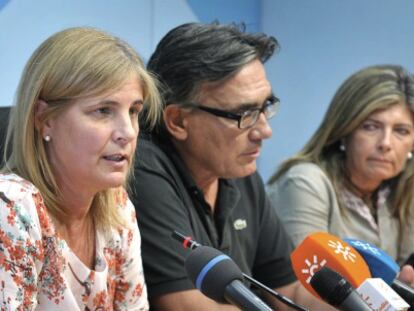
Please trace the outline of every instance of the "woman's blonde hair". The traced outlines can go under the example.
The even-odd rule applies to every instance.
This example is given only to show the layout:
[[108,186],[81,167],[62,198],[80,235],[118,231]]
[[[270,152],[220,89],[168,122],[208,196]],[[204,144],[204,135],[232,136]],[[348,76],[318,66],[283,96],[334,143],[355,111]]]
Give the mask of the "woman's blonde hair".
[[[141,59],[135,50],[125,42],[118,38],[102,31],[92,28],[80,27],[66,29],[51,36],[38,47],[29,60],[25,67],[16,93],[15,106],[12,108],[5,146],[5,161],[4,172],[13,172],[33,183],[39,190],[43,197],[48,210],[52,215],[62,221],[67,213],[63,208],[60,192],[53,174],[47,155],[43,138],[35,126],[35,111],[39,98],[49,105],[42,115],[42,123],[64,112],[66,108],[77,100],[105,95],[118,89],[132,73],[136,74],[143,89],[147,120],[152,126],[157,122],[160,114],[160,100],[155,79],[147,72]],[[95,196],[91,210],[92,216],[98,227],[106,228],[123,224],[117,206],[118,197],[120,189],[109,189],[100,192]],[[131,173],[133,168],[133,163],[130,168]]]
[[[332,182],[337,195],[340,187],[344,185],[346,173],[344,165],[345,155],[340,149],[341,141],[345,140],[373,112],[387,108],[395,104],[405,104],[414,115],[414,77],[403,68],[395,65],[379,65],[365,68],[353,74],[342,84],[335,94],[319,128],[300,152],[283,163],[269,181],[269,184],[273,183],[295,164],[302,162],[312,162],[323,168]],[[394,213],[402,223],[413,203],[414,191],[414,165],[410,162],[402,172],[391,180],[385,181],[391,188],[391,202]]]

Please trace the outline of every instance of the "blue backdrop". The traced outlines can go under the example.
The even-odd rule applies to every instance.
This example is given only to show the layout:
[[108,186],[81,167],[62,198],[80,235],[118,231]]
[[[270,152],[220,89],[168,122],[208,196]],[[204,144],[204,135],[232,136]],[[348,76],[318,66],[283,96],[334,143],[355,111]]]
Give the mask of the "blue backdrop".
[[300,149],[318,126],[333,94],[341,82],[353,72],[364,66],[381,63],[396,63],[404,65],[410,70],[414,70],[414,59],[412,34],[414,27],[414,2],[410,0],[346,0],[315,0],[311,1],[295,0],[211,0],[207,1],[193,0],[108,0],[104,2],[99,0],[46,0],[38,1],[0,0],[0,105],[10,105],[23,67],[33,50],[47,37],[57,31],[70,26],[94,26],[118,35],[133,45],[145,59],[149,57],[158,41],[169,29],[184,22],[195,21],[209,22],[216,20],[223,22],[245,22],[248,31],[263,31],[276,37],[281,45],[281,51],[266,65],[269,78],[277,95],[281,98],[282,104],[280,112],[271,122],[274,133],[272,138],[265,142],[262,155],[259,160],[259,170],[266,181],[281,161]]

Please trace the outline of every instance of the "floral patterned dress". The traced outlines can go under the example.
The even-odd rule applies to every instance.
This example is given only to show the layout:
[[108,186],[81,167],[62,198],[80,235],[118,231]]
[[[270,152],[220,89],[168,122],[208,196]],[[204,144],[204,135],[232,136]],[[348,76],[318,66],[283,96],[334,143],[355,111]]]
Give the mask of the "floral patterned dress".
[[129,226],[118,230],[114,229],[104,233],[98,231],[96,235],[96,252],[95,269],[91,270],[80,261],[63,239],[56,236],[54,226],[38,190],[29,182],[14,174],[0,174],[0,310],[82,310],[86,311],[101,310],[148,310],[147,291],[143,273],[140,248],[141,240],[136,221],[134,209],[125,192],[121,194],[118,204]]

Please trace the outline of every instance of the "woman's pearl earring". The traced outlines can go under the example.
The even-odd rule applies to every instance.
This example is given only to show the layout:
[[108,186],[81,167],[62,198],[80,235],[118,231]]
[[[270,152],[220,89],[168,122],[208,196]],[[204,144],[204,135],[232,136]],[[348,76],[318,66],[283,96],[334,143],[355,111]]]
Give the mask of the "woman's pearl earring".
[[342,143],[341,143],[339,147],[339,148],[341,151],[345,151],[346,149],[345,145]]
[[408,152],[407,155],[407,159],[410,159],[408,160],[412,159],[413,155],[413,153],[412,152]]
[[51,138],[49,135],[46,135],[44,138],[45,141],[48,142],[52,139]]

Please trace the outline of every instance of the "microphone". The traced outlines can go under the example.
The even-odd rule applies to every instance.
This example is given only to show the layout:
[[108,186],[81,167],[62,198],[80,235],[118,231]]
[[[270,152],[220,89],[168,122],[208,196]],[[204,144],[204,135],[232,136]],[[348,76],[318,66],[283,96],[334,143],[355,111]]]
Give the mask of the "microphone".
[[375,310],[404,311],[408,310],[409,306],[399,295],[380,278],[371,278],[364,281],[357,289],[357,291],[371,307]]
[[192,251],[185,261],[185,268],[190,279],[198,290],[210,298],[221,303],[228,302],[246,311],[268,311],[273,310],[255,295],[242,283],[243,277],[242,273],[238,266],[226,255],[211,247],[205,246],[199,246]]
[[347,238],[346,241],[356,249],[365,260],[369,267],[371,273],[373,277],[382,279],[398,294],[414,309],[414,288],[405,283],[395,279],[400,269],[399,265],[394,260],[391,256],[381,249],[370,243],[360,240]]
[[306,237],[291,255],[294,270],[300,282],[316,296],[320,297],[309,284],[312,277],[320,268],[326,266],[336,271],[351,283],[352,287],[356,288],[356,291],[364,297],[367,304],[375,310],[384,306],[395,307],[393,310],[405,310],[406,303],[384,282],[379,279],[371,279],[371,272],[363,257],[354,248],[344,241],[336,237],[325,232],[317,232]]
[[319,269],[326,266],[337,272],[350,282],[351,286],[356,288],[362,284],[364,280],[372,276],[367,265],[359,253],[345,242],[335,236],[325,232],[316,232],[306,237],[291,254],[292,265],[295,273],[299,281],[303,284],[305,288],[317,297],[320,298],[310,284],[310,280]]
[[383,279],[387,284],[391,284],[397,275],[400,269],[399,265],[393,260],[393,258],[384,251],[374,245],[362,240],[347,238],[343,240],[352,246],[352,247],[356,249],[366,262],[373,277],[378,277]]
[[[240,271],[243,277],[258,288],[265,291],[269,293],[282,302],[290,307],[295,310],[302,311],[309,311],[309,310],[299,305],[294,303],[293,301],[286,297],[280,294],[261,283],[244,273]],[[206,247],[195,241],[190,237],[182,234],[177,231],[172,231],[172,237],[182,244],[183,248],[189,248],[193,250],[199,247]],[[234,266],[239,270],[241,270],[237,266],[232,260],[231,258],[226,255],[215,249],[214,249],[218,256],[226,256],[220,258],[225,258],[231,261]],[[196,282],[195,283],[194,278],[190,278],[194,285]],[[240,281],[240,274],[237,274],[239,278]],[[211,297],[206,294],[209,298],[215,299]],[[187,260],[184,264],[187,265]],[[223,273],[221,270],[218,272]]]
[[412,253],[408,258],[404,264],[405,265],[410,265],[414,267],[414,253]]
[[393,290],[401,296],[401,298],[409,304],[409,311],[413,311],[414,309],[414,291],[413,287],[410,286],[403,282],[396,279],[392,283],[391,287]]
[[316,271],[310,281],[312,287],[324,301],[342,311],[372,311],[372,310],[358,293],[354,289],[348,281],[339,274],[327,266],[323,266],[320,270]]
[[181,243],[184,248],[189,248],[192,250],[202,245],[195,241],[189,236],[186,236],[177,231],[173,231],[171,236],[176,240]]

